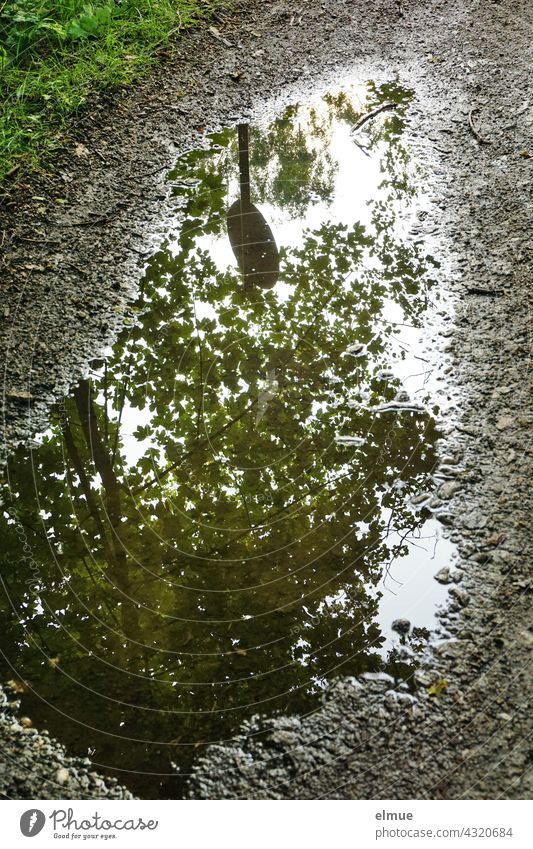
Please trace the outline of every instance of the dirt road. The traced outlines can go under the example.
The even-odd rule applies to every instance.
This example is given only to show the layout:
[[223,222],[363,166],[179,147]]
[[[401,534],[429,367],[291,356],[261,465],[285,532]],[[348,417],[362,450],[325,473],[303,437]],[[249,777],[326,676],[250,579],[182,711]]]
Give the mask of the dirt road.
[[[383,1],[241,2],[217,27],[224,40],[207,31],[187,38],[179,56],[137,89],[100,102],[79,122],[71,149],[60,161],[57,174],[14,188],[4,202],[3,343],[6,353],[3,450],[43,427],[49,406],[82,374],[89,360],[114,338],[144,260],[156,243],[168,196],[163,178],[179,151],[198,143],[204,133],[294,100],[309,90],[337,83],[341,78],[384,81],[395,77],[416,91],[416,106],[411,110],[406,139],[421,160],[431,164],[428,189],[432,210],[421,226],[448,254],[441,282],[456,297],[456,311],[445,337],[437,341],[452,359],[452,369],[445,377],[456,402],[457,420],[449,423],[445,453],[460,456],[462,472],[446,500],[446,513],[461,555],[459,582],[454,582],[444,623],[450,638],[436,645],[421,671],[416,701],[384,680],[345,682],[332,689],[323,708],[309,718],[254,723],[232,747],[213,748],[198,768],[190,790],[196,797],[521,798],[532,793],[528,712],[531,699],[529,664],[533,635],[529,597],[531,434],[528,371],[531,318],[528,301],[532,158],[530,90],[532,7],[526,0]],[[447,682],[441,698],[426,694],[436,680]],[[6,777],[2,792],[16,798],[22,791]],[[41,795],[42,779],[27,780],[35,798]]]

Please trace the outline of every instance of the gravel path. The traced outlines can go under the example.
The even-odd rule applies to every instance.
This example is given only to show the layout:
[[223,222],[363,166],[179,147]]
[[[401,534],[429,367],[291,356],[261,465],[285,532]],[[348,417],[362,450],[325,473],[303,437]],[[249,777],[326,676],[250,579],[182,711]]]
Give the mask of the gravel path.
[[[456,296],[456,313],[439,343],[453,365],[446,377],[453,390],[457,414],[447,424],[447,453],[460,458],[461,470],[443,492],[443,512],[461,556],[443,623],[449,634],[425,660],[416,701],[384,679],[341,682],[330,691],[323,707],[309,718],[254,722],[231,747],[213,747],[197,768],[190,792],[194,797],[301,798],[521,798],[532,793],[528,709],[531,687],[528,669],[533,633],[528,592],[531,458],[528,396],[529,272],[532,108],[528,108],[533,10],[528,0],[435,0],[399,2],[247,0],[217,26],[231,48],[207,32],[190,36],[176,59],[139,88],[99,103],[78,125],[71,151],[59,161],[59,176],[14,189],[4,203],[4,344],[7,366],[3,440],[5,449],[43,425],[49,404],[77,379],[95,353],[114,338],[144,258],[156,243],[168,192],[162,178],[180,150],[200,141],[202,133],[295,98],[302,91],[349,77],[384,81],[394,76],[417,91],[416,107],[411,110],[407,141],[424,161],[433,163],[428,189],[434,203],[420,230],[450,251],[441,283]],[[2,778],[1,792],[11,797],[44,797],[56,791],[43,779],[58,774],[53,749],[43,773],[41,755],[3,720],[0,733],[6,763],[18,750],[26,784]],[[439,679],[448,684],[441,698],[429,697],[426,688]]]

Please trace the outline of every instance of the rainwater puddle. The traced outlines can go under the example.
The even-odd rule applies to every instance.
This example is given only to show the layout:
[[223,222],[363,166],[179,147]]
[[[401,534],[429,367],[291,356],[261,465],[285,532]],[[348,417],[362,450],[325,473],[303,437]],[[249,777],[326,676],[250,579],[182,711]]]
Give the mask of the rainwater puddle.
[[[2,544],[1,681],[7,681],[23,712],[80,756],[91,752],[96,769],[116,775],[142,797],[178,797],[183,791],[183,778],[206,743],[230,739],[245,717],[315,710],[326,685],[337,676],[382,670],[408,680],[424,647],[443,589],[432,577],[454,554],[429,511],[413,508],[410,498],[433,487],[437,439],[434,367],[423,337],[440,295],[431,278],[436,262],[406,233],[421,208],[420,178],[402,143],[404,119],[413,95],[394,84],[380,87],[370,84],[294,106],[270,125],[231,128],[210,137],[206,148],[183,154],[169,177],[176,213],[158,250],[150,259],[127,328],[91,372],[55,410],[49,429],[31,450],[12,455],[3,494]],[[414,628],[402,642],[390,627],[395,618],[407,617]],[[354,131],[362,117],[389,104]]]

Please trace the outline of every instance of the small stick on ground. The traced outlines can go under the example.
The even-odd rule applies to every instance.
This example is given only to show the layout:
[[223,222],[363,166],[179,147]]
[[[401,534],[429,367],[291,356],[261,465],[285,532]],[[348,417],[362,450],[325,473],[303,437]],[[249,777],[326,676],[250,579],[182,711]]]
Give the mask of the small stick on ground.
[[28,237],[18,235],[14,237],[17,240],[41,245],[45,244],[52,245],[58,245],[62,243],[58,240],[48,240],[44,238],[42,239],[35,239]]
[[382,112],[391,110],[396,109],[398,104],[392,103],[386,103],[363,116],[356,124],[352,129],[351,132],[352,135],[359,131],[362,126]]
[[473,117],[474,113],[478,111],[475,107],[469,111],[468,120],[469,127],[473,135],[476,140],[480,145],[485,144],[491,144],[491,141],[484,138],[479,134],[475,127],[473,123]]
[[6,172],[4,178],[6,179],[13,175],[21,166],[19,162],[18,164],[16,164],[10,169]]

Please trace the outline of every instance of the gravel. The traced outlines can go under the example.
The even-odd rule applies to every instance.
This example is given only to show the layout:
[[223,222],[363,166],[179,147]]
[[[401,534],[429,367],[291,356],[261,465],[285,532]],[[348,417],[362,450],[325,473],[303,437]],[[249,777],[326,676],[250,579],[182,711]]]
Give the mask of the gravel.
[[[33,178],[4,197],[3,344],[6,358],[3,451],[43,427],[50,404],[83,374],[88,364],[117,334],[145,259],[157,244],[168,198],[164,177],[179,151],[201,142],[204,133],[255,114],[269,114],[312,88],[331,85],[344,78],[388,80],[395,76],[417,93],[407,132],[409,143],[428,168],[429,213],[419,227],[447,258],[441,270],[441,286],[455,295],[455,311],[437,344],[442,352],[449,417],[442,421],[444,474],[461,483],[437,492],[446,503],[438,515],[458,547],[461,579],[440,619],[444,636],[423,659],[414,696],[381,675],[340,681],[331,686],[320,709],[309,716],[251,720],[227,747],[211,747],[198,763],[189,790],[194,798],[525,798],[532,793],[530,731],[531,678],[528,667],[533,641],[529,578],[531,495],[530,413],[527,404],[530,315],[528,295],[530,244],[527,215],[532,162],[529,96],[533,10],[528,0],[406,0],[402,2],[247,0],[216,24],[235,50],[200,32],[188,37],[179,55],[139,87],[96,102],[74,130],[72,149],[58,159],[58,176]],[[108,783],[99,784],[60,748],[21,724],[5,709],[0,714],[0,791],[10,798],[101,797]],[[87,159],[74,156],[78,140],[90,150]]]
[[16,714],[8,705],[8,697],[0,686],[0,799],[58,799],[81,799],[88,798],[111,799],[133,799],[132,794],[112,778],[105,778],[90,768],[90,759],[69,757],[57,741],[31,727],[31,720],[26,717],[17,718]]

